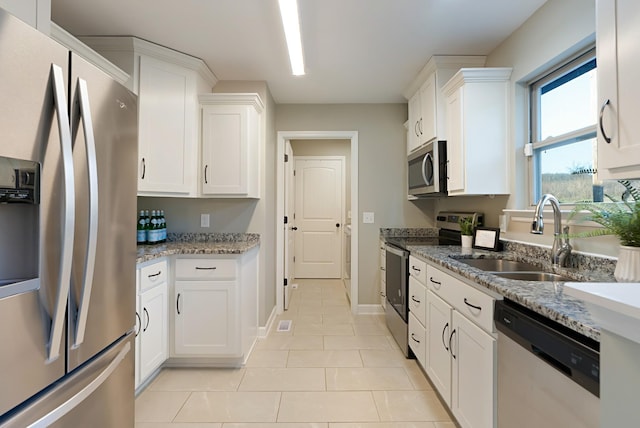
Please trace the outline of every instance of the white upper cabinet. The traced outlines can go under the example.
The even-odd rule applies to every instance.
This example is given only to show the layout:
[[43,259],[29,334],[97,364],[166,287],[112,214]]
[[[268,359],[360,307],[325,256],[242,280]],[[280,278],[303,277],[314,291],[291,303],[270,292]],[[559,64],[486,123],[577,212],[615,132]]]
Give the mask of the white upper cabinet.
[[81,40],[132,76],[127,86],[138,95],[138,158],[138,196],[198,197],[199,117],[198,93],[211,91],[216,82],[216,78],[201,60],[133,37],[86,37]]
[[0,0],[0,8],[4,9],[24,22],[39,30],[46,35],[50,35],[51,13],[51,0]]
[[201,139],[202,149],[200,189],[201,195],[207,197],[242,198],[260,198],[260,158],[263,136],[262,122],[263,102],[257,94],[247,94],[239,93],[227,94],[217,93],[215,94],[201,94],[199,98],[201,107]]
[[511,68],[462,68],[443,88],[443,92],[446,97],[446,118],[448,178],[448,195],[458,195],[509,194],[509,155],[508,151],[509,107],[509,87]]
[[600,110],[598,133],[598,176],[603,179],[640,178],[640,120],[640,85],[638,85],[638,76],[640,72],[640,58],[637,54],[638,41],[640,37],[638,22],[640,15],[640,3],[636,0],[598,0],[596,4],[596,26],[598,66],[598,99]]
[[408,129],[407,152],[411,153],[433,139],[446,140],[444,96],[441,91],[442,86],[462,67],[480,67],[484,65],[485,56],[433,56],[427,63],[404,94],[409,101],[408,106]]

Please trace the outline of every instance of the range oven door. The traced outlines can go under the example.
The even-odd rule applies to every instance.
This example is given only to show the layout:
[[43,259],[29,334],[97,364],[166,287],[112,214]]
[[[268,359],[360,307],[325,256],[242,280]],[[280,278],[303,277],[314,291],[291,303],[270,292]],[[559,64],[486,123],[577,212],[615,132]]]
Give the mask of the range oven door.
[[409,252],[391,245],[387,243],[386,248],[386,298],[389,306],[393,308],[404,322],[406,323],[408,319],[408,306],[407,302],[408,286],[408,266]]

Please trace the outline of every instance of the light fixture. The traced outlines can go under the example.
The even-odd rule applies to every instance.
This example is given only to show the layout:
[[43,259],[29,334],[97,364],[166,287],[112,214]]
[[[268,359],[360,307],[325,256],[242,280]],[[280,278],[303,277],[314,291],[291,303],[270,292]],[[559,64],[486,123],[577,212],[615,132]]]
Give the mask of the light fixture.
[[298,10],[297,4],[297,0],[279,0],[279,5],[286,39],[288,48],[292,72],[292,74],[297,76],[305,74],[304,65]]

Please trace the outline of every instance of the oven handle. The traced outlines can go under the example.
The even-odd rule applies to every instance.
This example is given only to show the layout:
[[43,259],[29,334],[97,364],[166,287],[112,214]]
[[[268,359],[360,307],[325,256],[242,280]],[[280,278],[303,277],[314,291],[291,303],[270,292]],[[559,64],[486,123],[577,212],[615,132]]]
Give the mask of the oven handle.
[[403,257],[408,257],[410,253],[406,251],[388,244],[386,246],[386,251],[398,256]]

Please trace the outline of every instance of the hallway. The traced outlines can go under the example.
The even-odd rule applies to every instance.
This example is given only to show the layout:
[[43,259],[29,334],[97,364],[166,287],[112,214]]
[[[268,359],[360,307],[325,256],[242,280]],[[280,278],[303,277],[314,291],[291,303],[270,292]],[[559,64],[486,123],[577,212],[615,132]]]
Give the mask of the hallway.
[[[165,369],[136,400],[136,428],[433,428],[451,428],[455,426],[415,361],[404,358],[387,329],[382,316],[352,316],[341,280],[299,280],[297,289],[293,290],[290,309],[280,316],[267,338],[259,340],[246,366],[239,369]],[[277,331],[279,320],[292,320],[290,331]]]

